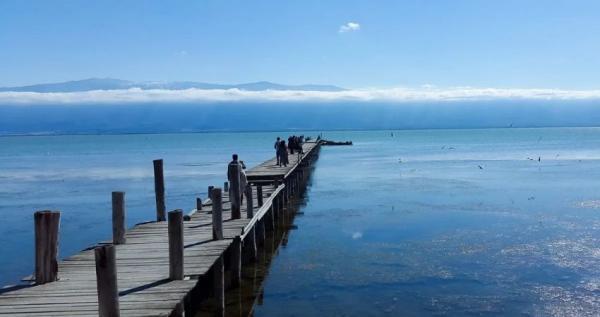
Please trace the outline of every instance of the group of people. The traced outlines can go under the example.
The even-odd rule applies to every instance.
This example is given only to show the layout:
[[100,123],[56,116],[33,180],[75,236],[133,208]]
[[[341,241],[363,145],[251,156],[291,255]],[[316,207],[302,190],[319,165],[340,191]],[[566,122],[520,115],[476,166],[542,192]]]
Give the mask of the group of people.
[[[288,138],[288,144],[278,136],[274,146],[275,151],[276,149],[277,165],[280,166],[287,166],[289,163],[288,153],[292,154],[296,153],[301,154],[303,153],[302,145],[304,142],[304,135],[299,136],[293,135]],[[241,202],[243,202],[243,198],[248,184],[245,171],[246,167],[243,161],[239,160],[238,154],[232,154],[232,160],[228,166],[227,176],[230,184],[234,178],[236,169],[239,170],[239,183],[241,198]],[[231,195],[231,185],[228,193]],[[239,164],[238,168],[234,167]]]
[[285,141],[278,137],[274,145],[274,148],[276,152],[277,164],[279,166],[287,166],[289,163],[288,151],[289,149],[289,154],[299,153],[303,153],[302,146],[304,139],[303,135],[299,136],[293,135],[288,137],[287,146]]

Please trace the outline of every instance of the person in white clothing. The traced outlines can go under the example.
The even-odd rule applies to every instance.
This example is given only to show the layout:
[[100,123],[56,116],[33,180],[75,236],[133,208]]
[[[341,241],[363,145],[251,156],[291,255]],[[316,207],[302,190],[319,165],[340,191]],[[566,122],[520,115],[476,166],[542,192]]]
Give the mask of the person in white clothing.
[[241,167],[242,167],[240,171],[240,188],[241,198],[240,202],[243,203],[243,198],[245,194],[247,198],[246,189],[248,183],[247,182],[247,177],[245,171],[246,167],[243,161],[240,161]]

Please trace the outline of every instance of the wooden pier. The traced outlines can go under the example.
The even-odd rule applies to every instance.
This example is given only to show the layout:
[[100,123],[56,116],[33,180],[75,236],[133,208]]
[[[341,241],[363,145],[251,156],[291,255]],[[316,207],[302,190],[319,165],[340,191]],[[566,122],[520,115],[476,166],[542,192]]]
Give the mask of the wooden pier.
[[208,298],[215,301],[218,316],[224,315],[224,290],[239,285],[242,264],[256,260],[257,248],[263,245],[266,234],[285,224],[285,210],[291,198],[304,190],[311,164],[317,158],[321,142],[304,142],[303,153],[289,155],[290,164],[286,167],[277,166],[275,158],[247,171],[248,187],[245,194],[252,197],[241,204],[220,188],[214,188],[209,194],[212,199],[198,200],[194,209],[185,216],[181,210],[174,210],[167,213],[164,209],[164,184],[161,161],[155,161],[157,221],[139,224],[129,229],[123,228],[125,215],[125,193],[113,192],[113,238],[57,262],[58,212],[36,212],[36,270],[33,283],[0,290],[0,315],[15,316],[183,316],[192,313],[199,303]]

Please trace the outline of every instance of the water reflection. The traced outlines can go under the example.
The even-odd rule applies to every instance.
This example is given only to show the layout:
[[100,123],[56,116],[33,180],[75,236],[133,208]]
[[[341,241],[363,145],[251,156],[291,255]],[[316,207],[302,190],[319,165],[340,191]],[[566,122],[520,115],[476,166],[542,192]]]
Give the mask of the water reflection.
[[[260,239],[257,239],[257,261],[249,263],[242,264],[242,278],[240,287],[232,288],[226,291],[225,296],[225,316],[253,316],[256,305],[262,305],[264,297],[264,283],[269,273],[269,267],[281,248],[286,248],[288,241],[288,237],[293,230],[298,229],[294,222],[295,217],[303,215],[297,211],[306,204],[306,197],[303,193],[298,199],[291,199],[289,204],[283,211],[280,218],[275,220],[277,223],[275,230],[266,232],[265,240],[263,245],[259,244]],[[200,317],[214,316],[216,312],[214,298],[209,298],[200,305],[195,316]],[[230,272],[225,272],[225,280],[230,279]]]

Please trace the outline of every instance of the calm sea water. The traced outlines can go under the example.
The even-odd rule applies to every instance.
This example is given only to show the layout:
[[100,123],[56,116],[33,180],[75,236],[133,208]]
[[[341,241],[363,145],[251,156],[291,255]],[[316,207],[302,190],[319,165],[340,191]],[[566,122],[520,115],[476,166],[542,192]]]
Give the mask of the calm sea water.
[[[355,141],[352,147],[323,147],[306,198],[286,245],[273,260],[265,281],[262,304],[255,307],[255,316],[298,316],[321,315],[360,316],[378,315],[527,316],[599,316],[600,305],[600,128],[558,128],[554,129],[521,129],[325,132],[325,138]],[[223,183],[226,162],[235,151],[251,166],[272,156],[272,139],[285,133],[211,134],[18,137],[0,137],[0,254],[0,284],[10,283],[32,271],[32,212],[41,209],[57,209],[63,211],[61,227],[61,256],[65,256],[110,236],[110,191],[126,190],[129,225],[154,218],[152,159],[164,158],[168,209],[192,209],[196,195],[206,196],[206,186]]]

